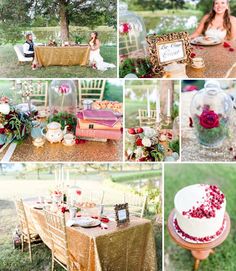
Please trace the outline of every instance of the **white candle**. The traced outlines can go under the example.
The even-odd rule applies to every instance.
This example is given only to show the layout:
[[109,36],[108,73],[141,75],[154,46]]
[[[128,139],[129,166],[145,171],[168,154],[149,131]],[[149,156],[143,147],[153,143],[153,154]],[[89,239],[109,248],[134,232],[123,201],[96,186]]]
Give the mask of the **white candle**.
[[171,111],[170,113],[171,109],[171,100],[170,93],[170,89],[168,89],[167,96],[167,117],[170,117],[171,115]]
[[159,123],[160,123],[160,93],[158,89],[157,90],[157,86],[155,89],[156,97],[156,122]]
[[67,171],[67,181],[68,183],[70,179],[69,172],[69,168]]
[[149,89],[147,89],[147,112],[149,118],[150,116],[150,112],[151,114],[150,109],[150,102]]

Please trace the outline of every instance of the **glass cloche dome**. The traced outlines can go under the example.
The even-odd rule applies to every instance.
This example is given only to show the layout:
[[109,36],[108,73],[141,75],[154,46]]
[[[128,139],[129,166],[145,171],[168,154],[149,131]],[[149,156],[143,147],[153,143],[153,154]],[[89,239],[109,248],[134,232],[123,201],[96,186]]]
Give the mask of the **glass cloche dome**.
[[77,104],[77,95],[75,83],[71,80],[53,80],[50,85],[49,92],[49,102],[50,114],[51,116],[60,113],[64,112],[62,113],[76,114]]
[[146,41],[146,28],[143,21],[141,17],[132,12],[128,11],[128,4],[121,2],[119,6],[119,48],[120,60],[128,58],[137,58],[141,57],[142,58],[146,56],[146,50],[147,46]]
[[228,132],[231,114],[233,105],[230,96],[221,89],[219,82],[212,80],[208,80],[205,84],[204,88],[196,93],[193,98],[191,104],[191,113],[194,124],[196,135],[198,140],[200,144],[206,147],[217,147],[221,146],[224,140],[227,136],[229,132]]

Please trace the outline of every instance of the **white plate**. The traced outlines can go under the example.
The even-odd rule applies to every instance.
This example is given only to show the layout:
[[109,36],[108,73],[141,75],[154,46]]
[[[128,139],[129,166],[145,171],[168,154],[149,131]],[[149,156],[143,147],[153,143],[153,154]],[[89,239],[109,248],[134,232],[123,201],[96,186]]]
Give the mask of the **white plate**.
[[197,37],[191,40],[191,44],[196,45],[210,46],[220,44],[222,43],[222,40],[219,39],[214,37],[208,37],[208,39],[205,38],[207,37],[202,36],[198,36],[200,37]]
[[75,224],[85,228],[95,227],[100,225],[101,224],[100,220],[91,218],[89,217],[79,217],[81,218],[77,218],[74,225],[75,225]]

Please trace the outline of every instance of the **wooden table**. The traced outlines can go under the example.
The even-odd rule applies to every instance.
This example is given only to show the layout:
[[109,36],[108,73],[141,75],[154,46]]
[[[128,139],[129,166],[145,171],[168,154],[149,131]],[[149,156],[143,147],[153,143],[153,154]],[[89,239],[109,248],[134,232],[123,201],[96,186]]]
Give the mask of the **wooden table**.
[[228,48],[224,48],[223,44],[212,46],[196,46],[192,45],[193,51],[197,57],[203,57],[205,64],[205,68],[201,69],[195,69],[189,66],[187,68],[187,74],[189,78],[235,78],[236,76],[236,41],[229,42],[235,50],[234,52],[230,52]]
[[35,49],[35,56],[34,63],[38,65],[39,66],[45,66],[43,67],[52,66],[71,66],[78,65],[83,66],[88,65],[89,58],[90,48],[89,46],[68,46],[60,47],[40,46],[36,46]]
[[225,214],[226,223],[226,227],[221,236],[214,240],[214,241],[207,243],[191,243],[186,241],[177,234],[175,229],[174,226],[173,221],[175,213],[175,212],[174,208],[169,215],[167,227],[170,235],[173,240],[180,246],[188,250],[190,250],[195,260],[194,265],[194,270],[198,270],[200,263],[201,260],[204,260],[208,258],[211,253],[214,253],[213,249],[223,243],[227,237],[230,231],[231,223],[230,225],[230,220],[229,216],[227,212]]
[[[125,227],[119,228],[116,227],[116,222],[111,221],[107,224],[109,228],[105,230],[98,227],[93,228],[71,227],[67,227],[67,232],[69,255],[80,267],[81,271],[122,270],[142,271],[146,270],[151,271],[156,271],[156,253],[152,225],[150,220],[132,217],[129,225]],[[47,226],[43,210],[34,209],[33,207],[37,200],[30,199],[24,201],[26,213],[29,223],[32,223],[36,231],[40,236],[44,243],[50,248],[51,245],[49,236],[47,232]]]

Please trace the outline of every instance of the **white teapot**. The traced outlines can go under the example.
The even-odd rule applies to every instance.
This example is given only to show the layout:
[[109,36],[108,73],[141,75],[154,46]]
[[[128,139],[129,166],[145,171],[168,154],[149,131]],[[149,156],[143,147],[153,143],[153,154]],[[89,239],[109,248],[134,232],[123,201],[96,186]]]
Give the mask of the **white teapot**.
[[[61,130],[61,124],[57,122],[51,122],[45,127],[41,130],[43,136],[51,143],[61,142],[65,133],[66,133],[67,127],[66,125],[63,132],[62,128]],[[44,131],[47,127],[47,132],[45,133]]]

